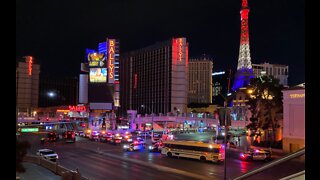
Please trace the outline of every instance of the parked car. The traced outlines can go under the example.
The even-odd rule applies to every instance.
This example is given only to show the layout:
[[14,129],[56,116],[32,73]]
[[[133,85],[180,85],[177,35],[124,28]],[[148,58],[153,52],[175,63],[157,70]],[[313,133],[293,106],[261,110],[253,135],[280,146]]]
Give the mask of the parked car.
[[44,158],[45,159],[52,161],[54,161],[54,162],[58,159],[58,155],[52,150],[48,149],[40,149],[36,152],[36,156],[37,155]]
[[260,149],[256,149],[252,150],[252,149],[248,151],[243,153],[240,153],[240,160],[249,161],[263,160],[266,161],[271,160],[271,152],[268,150]]

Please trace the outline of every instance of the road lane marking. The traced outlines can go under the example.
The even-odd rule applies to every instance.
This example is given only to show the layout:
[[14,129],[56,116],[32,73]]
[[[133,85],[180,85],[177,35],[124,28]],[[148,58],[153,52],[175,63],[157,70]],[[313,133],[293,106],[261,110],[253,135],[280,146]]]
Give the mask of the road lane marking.
[[[205,176],[181,170],[164,166],[158,165],[143,161],[129,158],[125,158],[120,156],[108,153],[103,152],[99,151],[101,152],[93,151],[95,152],[101,155],[105,155],[111,157],[123,160],[123,161],[127,161],[151,168],[165,172],[167,172],[181,175],[190,177],[195,179],[199,179],[206,180],[212,179],[212,177]],[[94,150],[90,150],[92,151]]]

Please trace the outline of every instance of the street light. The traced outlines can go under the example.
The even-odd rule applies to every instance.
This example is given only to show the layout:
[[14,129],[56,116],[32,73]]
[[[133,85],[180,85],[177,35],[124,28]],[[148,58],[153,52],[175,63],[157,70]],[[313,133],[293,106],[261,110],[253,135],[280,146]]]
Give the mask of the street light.
[[227,145],[227,136],[228,132],[227,117],[227,104],[229,100],[233,100],[232,99],[236,93],[229,95],[229,93],[228,93],[227,97],[226,97],[220,93],[221,97],[222,96],[224,100],[224,106],[225,110],[224,119],[225,130],[224,139],[225,155],[224,162],[224,180],[226,180],[226,165],[227,155],[226,157],[227,151],[226,153]]

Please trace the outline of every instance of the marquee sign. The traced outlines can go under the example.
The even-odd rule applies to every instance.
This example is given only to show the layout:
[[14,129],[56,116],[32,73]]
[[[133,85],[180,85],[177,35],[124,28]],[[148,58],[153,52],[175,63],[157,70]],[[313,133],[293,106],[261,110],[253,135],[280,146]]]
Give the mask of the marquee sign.
[[114,70],[115,54],[115,39],[109,39],[108,44],[109,48],[107,49],[109,49],[108,54],[108,83],[114,83],[114,75],[115,77]]
[[68,106],[68,108],[70,111],[74,111],[85,112],[86,110],[86,106],[70,106],[72,105]]

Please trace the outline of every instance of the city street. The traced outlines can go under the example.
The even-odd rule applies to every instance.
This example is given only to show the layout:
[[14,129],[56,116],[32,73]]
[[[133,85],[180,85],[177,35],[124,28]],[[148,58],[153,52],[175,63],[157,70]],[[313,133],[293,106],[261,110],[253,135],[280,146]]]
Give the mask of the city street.
[[[178,158],[171,158],[164,156],[159,153],[152,153],[147,151],[125,152],[122,147],[124,145],[113,145],[105,143],[89,141],[89,139],[77,137],[77,143],[70,143],[58,142],[55,144],[40,145],[39,135],[33,135],[28,138],[32,143],[32,148],[28,151],[33,155],[38,148],[47,148],[52,149],[58,153],[59,157],[58,163],[70,169],[75,170],[77,167],[82,175],[90,179],[104,179],[105,177],[109,177],[113,179],[162,179],[165,177],[169,179],[199,179],[204,178],[219,179],[223,179],[224,169],[223,163],[217,164],[206,162],[204,163],[197,160]],[[227,177],[229,178],[238,176],[256,167],[259,167],[267,162],[246,162],[238,160],[239,152],[233,151],[227,151]],[[179,134],[176,139],[201,140],[205,141],[212,135],[208,133],[194,134]],[[291,172],[296,169],[292,169]]]

